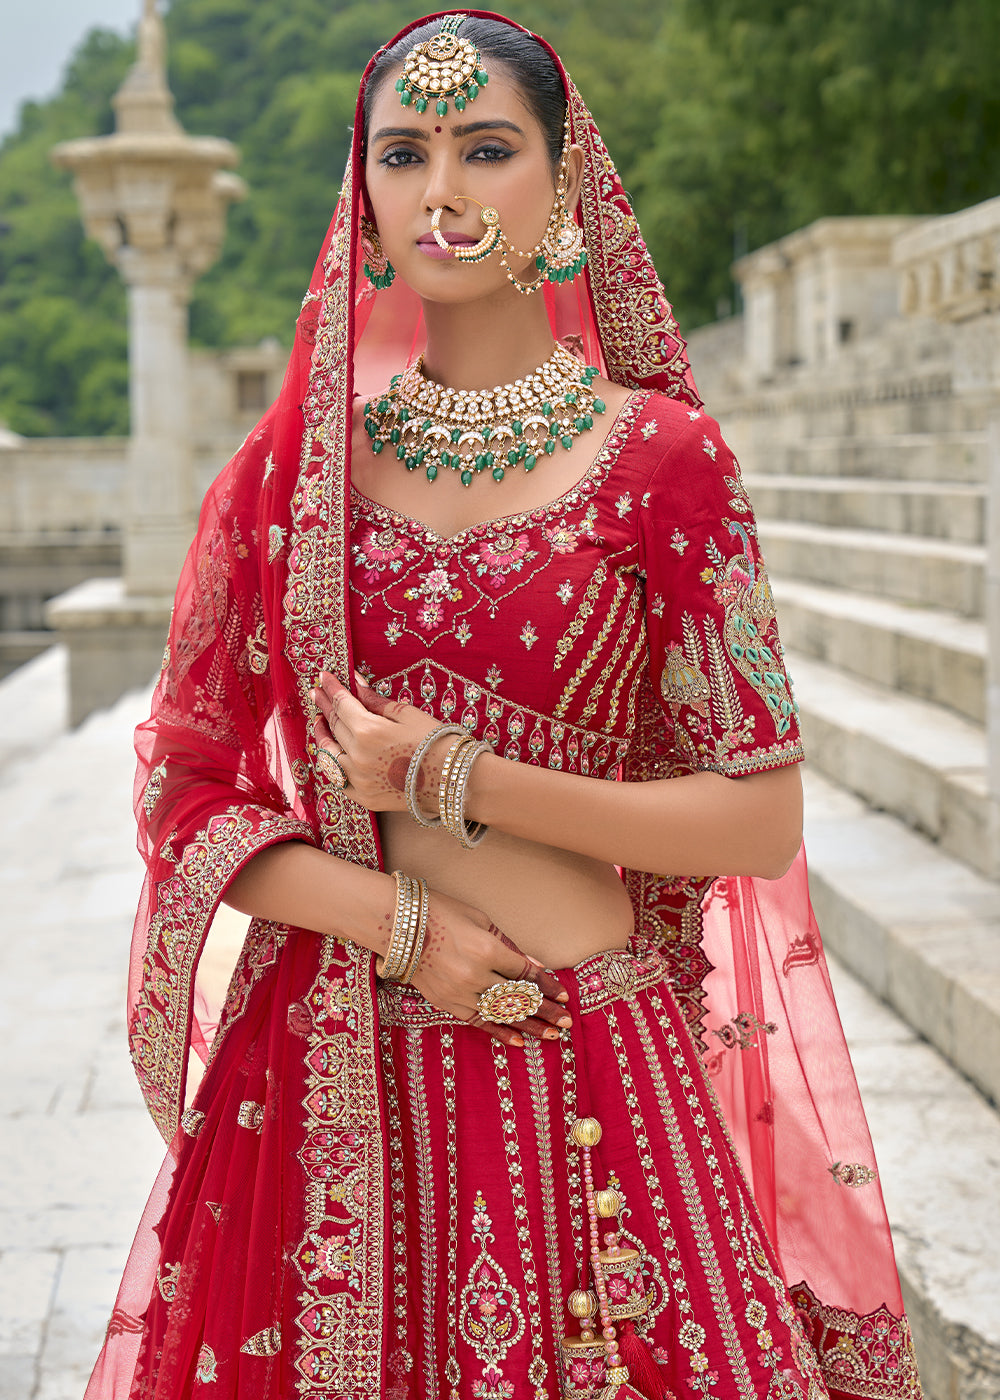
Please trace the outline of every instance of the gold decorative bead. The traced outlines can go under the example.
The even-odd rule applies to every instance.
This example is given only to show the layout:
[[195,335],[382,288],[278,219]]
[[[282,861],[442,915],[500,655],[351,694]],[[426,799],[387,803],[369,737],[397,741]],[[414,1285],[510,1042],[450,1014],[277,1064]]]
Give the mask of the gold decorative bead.
[[595,1192],[595,1202],[598,1214],[601,1218],[609,1218],[617,1216],[622,1206],[622,1199],[619,1193],[612,1189],[606,1189]]
[[594,1292],[587,1290],[576,1289],[569,1295],[567,1306],[571,1315],[579,1319],[590,1318],[596,1316],[598,1309],[598,1302]]
[[598,1144],[602,1135],[602,1129],[600,1123],[594,1117],[576,1119],[571,1130],[571,1137],[578,1146],[592,1148]]

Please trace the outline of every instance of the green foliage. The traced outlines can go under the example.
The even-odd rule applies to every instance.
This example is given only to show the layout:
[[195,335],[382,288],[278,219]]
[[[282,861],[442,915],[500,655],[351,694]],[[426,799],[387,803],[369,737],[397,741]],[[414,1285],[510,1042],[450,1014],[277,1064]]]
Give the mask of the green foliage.
[[[825,214],[947,212],[1000,192],[1000,95],[993,71],[1000,46],[1000,9],[995,0],[804,0],[637,0],[610,10],[605,0],[509,0],[508,13],[553,41],[592,109],[636,203],[640,221],[683,326],[705,321],[732,296],[731,258]],[[168,14],[170,81],[187,131],[228,137],[240,146],[250,196],[231,210],[223,258],[196,286],[191,337],[206,345],[246,344],[274,334],[286,342],[336,197],[348,149],[358,78],[373,49],[426,8],[415,0],[174,0]],[[51,167],[47,152],[58,141],[112,129],[111,97],[133,56],[130,42],[95,30],[72,58],[61,93],[49,102],[24,106],[19,130],[0,146],[0,418],[23,433],[107,433],[127,429],[124,294],[119,276],[83,235],[69,177]]]

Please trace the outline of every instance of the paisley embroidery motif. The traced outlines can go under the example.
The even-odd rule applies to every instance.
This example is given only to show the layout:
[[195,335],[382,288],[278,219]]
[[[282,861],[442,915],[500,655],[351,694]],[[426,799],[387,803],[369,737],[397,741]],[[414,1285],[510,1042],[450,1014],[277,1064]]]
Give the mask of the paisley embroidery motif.
[[470,1270],[467,1282],[461,1293],[458,1325],[460,1334],[472,1347],[478,1359],[485,1364],[483,1384],[472,1392],[483,1399],[494,1392],[485,1386],[495,1386],[496,1380],[486,1372],[491,1371],[499,1378],[495,1367],[524,1333],[526,1323],[517,1292],[510,1284],[502,1267],[489,1253],[489,1244],[494,1241],[492,1223],[483,1194],[477,1191],[471,1234],[481,1249]]

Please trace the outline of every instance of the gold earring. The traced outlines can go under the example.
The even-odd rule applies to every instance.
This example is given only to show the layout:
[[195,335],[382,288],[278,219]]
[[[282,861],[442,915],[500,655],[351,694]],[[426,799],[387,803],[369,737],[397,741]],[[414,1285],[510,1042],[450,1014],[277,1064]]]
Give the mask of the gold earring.
[[[557,179],[556,196],[545,232],[533,249],[526,251],[516,249],[509,242],[500,259],[508,278],[519,292],[528,295],[536,291],[547,281],[560,284],[573,280],[586,265],[587,255],[583,230],[569,211],[566,201],[568,186],[568,159],[571,140],[569,112],[567,108],[564,124],[563,151]],[[509,256],[533,260],[540,276],[530,281],[522,281],[509,266]]]
[[392,285],[396,274],[394,269],[385,255],[376,226],[367,216],[361,216],[359,223],[359,239],[365,260],[363,266],[364,274],[377,290],[386,289]]
[[503,238],[499,222],[499,214],[495,208],[483,205],[472,197],[464,195],[457,195],[453,198],[465,200],[478,204],[481,209],[481,219],[487,230],[477,244],[471,245],[451,245],[440,231],[440,221],[443,211],[443,206],[434,210],[431,221],[431,230],[436,241],[442,249],[451,251],[458,260],[471,263],[481,261],[492,254],[501,242]]

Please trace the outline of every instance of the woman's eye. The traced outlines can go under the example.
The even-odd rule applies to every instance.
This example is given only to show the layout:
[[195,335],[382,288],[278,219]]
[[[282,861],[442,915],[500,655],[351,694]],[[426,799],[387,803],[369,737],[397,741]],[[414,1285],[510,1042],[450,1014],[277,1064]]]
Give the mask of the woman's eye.
[[418,158],[416,153],[403,147],[386,151],[380,159],[379,163],[390,168],[404,168],[415,162]]
[[511,151],[507,148],[495,145],[490,145],[477,148],[473,154],[473,159],[480,159],[487,163],[498,163],[510,157]]

